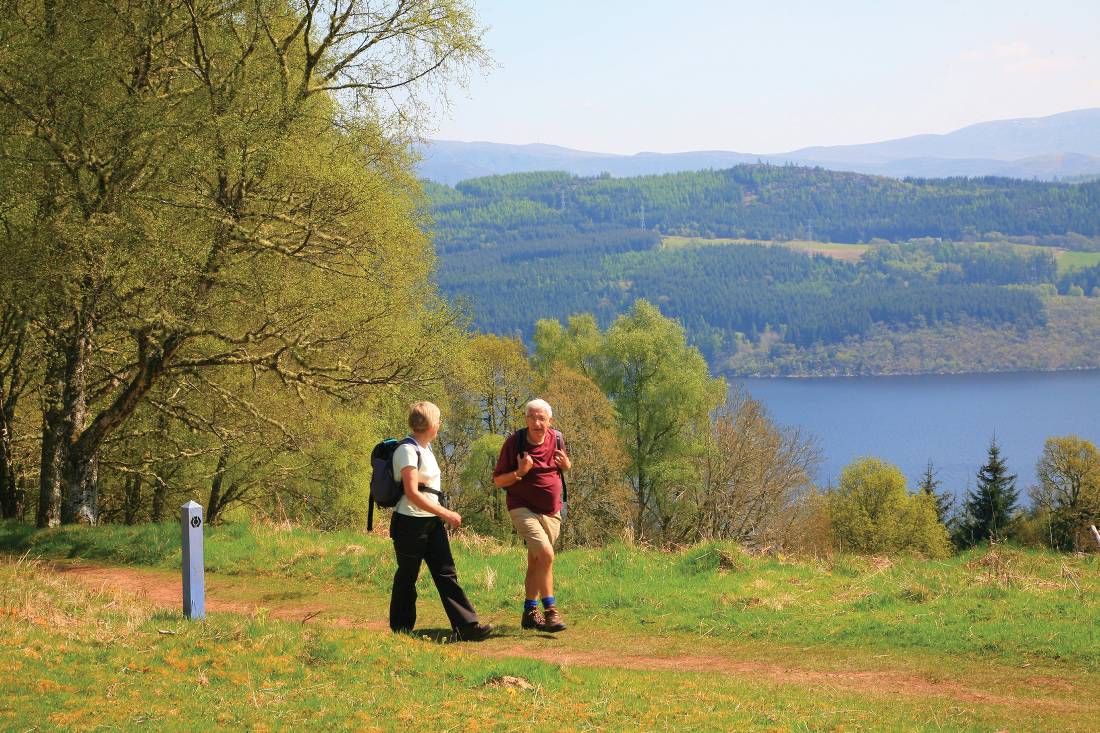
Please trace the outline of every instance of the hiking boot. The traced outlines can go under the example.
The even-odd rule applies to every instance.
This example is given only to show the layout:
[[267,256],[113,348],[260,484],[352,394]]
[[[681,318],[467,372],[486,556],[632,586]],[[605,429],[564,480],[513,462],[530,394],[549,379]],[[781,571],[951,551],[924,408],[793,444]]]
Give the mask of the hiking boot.
[[492,632],[494,628],[492,624],[481,624],[474,622],[463,627],[456,629],[456,634],[459,641],[481,641],[488,637]]
[[544,615],[544,624],[542,630],[550,632],[558,632],[566,629],[566,625],[563,620],[561,615],[555,605],[551,605],[545,608]]
[[525,609],[521,618],[521,628],[526,629],[530,629],[545,630],[545,620],[541,611],[537,607],[532,609]]

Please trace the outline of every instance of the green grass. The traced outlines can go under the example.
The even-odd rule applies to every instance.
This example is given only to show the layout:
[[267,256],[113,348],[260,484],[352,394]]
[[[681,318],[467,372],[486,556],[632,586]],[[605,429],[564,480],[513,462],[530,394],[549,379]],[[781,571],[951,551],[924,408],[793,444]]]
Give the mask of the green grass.
[[756,240],[741,238],[711,238],[676,236],[662,236],[660,245],[661,249],[674,250],[688,248],[708,246],[722,246],[751,244],[770,245],[776,243],[769,240]]
[[719,246],[750,245],[779,246],[810,254],[819,254],[847,261],[856,261],[866,252],[870,245],[829,243],[810,240],[791,240],[787,241],[759,240],[740,238],[706,238],[698,237],[664,236],[660,245],[662,249],[674,250],[697,247]]
[[1084,252],[1059,250],[1056,255],[1059,277],[1069,271],[1081,269],[1093,266],[1100,263],[1100,252]]
[[[377,632],[313,626],[226,614],[212,615],[206,623],[186,622],[177,615],[65,581],[32,561],[0,563],[0,652],[5,660],[5,674],[0,680],[0,730],[99,730],[147,728],[158,730],[483,730],[564,731],[581,730],[925,730],[1070,729],[1085,720],[1050,714],[1025,704],[1007,708],[995,699],[968,706],[948,697],[857,693],[829,683],[813,687],[752,676],[549,664],[512,654],[484,655],[475,648]],[[698,574],[711,574],[707,559],[679,557]],[[530,686],[518,687],[507,678],[520,678]]]
[[[1100,563],[1096,556],[1073,556],[1004,547],[965,553],[943,562],[908,558],[872,559],[851,556],[823,559],[752,556],[732,544],[714,543],[668,553],[621,544],[561,553],[556,563],[556,592],[572,613],[600,626],[692,634],[732,641],[770,641],[798,645],[835,645],[874,649],[989,656],[1014,664],[1041,659],[1067,661],[1100,672]],[[215,577],[254,576],[351,587],[382,603],[394,572],[389,541],[377,536],[239,525],[212,528],[206,538],[206,569]],[[0,524],[0,551],[46,558],[74,558],[167,568],[179,567],[178,528],[173,525],[32,530],[13,523]],[[462,534],[454,541],[460,577],[483,612],[508,614],[519,605],[524,562],[522,549]],[[430,582],[425,572],[421,587],[430,594]],[[645,609],[643,626],[637,610]]]
[[[172,731],[192,725],[179,711],[189,708],[219,729],[317,728],[394,730],[425,725],[464,730],[762,729],[767,730],[1074,730],[1100,711],[1092,693],[1100,684],[1100,563],[1096,556],[1073,556],[1004,547],[978,550],[939,562],[908,558],[805,558],[751,555],[732,543],[709,543],[669,553],[625,544],[560,553],[556,565],[556,592],[571,629],[551,639],[517,629],[524,551],[466,534],[453,540],[460,578],[483,617],[500,625],[501,635],[481,645],[440,644],[446,623],[426,573],[421,577],[420,638],[394,637],[383,629],[393,564],[390,543],[384,537],[243,524],[209,528],[205,539],[208,595],[254,609],[254,617],[212,611],[206,624],[185,623],[178,613],[93,589],[51,571],[36,558],[133,566],[138,582],[179,588],[179,530],[176,524],[42,530],[0,522],[0,614],[0,657],[12,660],[0,685],[0,730],[130,728],[144,723]],[[527,679],[531,690],[496,684],[504,675]],[[304,617],[312,609],[325,609],[310,625],[277,619]],[[888,681],[896,677],[911,689],[899,696]]]

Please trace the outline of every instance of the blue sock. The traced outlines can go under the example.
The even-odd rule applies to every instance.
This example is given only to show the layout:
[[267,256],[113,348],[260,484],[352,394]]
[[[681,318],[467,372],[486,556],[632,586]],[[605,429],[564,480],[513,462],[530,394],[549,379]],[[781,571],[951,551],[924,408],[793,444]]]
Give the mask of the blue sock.
[[544,608],[548,608],[554,605],[555,601],[554,596],[546,596],[542,598],[542,602],[544,606]]
[[536,609],[538,605],[538,599],[525,599],[524,604],[524,611],[531,611]]

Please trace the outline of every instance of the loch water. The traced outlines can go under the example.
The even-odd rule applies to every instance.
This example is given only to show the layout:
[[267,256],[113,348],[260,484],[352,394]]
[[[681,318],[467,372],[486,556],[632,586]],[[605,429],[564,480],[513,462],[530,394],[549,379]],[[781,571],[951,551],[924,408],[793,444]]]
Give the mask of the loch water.
[[816,480],[822,486],[836,483],[843,467],[860,456],[874,456],[899,466],[914,489],[930,460],[944,489],[959,496],[974,488],[976,472],[986,460],[989,444],[994,434],[1011,472],[1017,474],[1021,500],[1027,502],[1027,488],[1035,483],[1035,466],[1047,437],[1075,434],[1100,446],[1100,370],[1086,371],[1000,374],[776,379],[733,379],[767,407],[773,419],[781,425],[796,427],[816,439],[824,457]]

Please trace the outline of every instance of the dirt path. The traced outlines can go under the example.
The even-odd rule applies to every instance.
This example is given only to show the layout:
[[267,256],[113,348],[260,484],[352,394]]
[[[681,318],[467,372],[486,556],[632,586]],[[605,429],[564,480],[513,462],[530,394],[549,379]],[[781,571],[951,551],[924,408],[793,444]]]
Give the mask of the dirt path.
[[[807,664],[779,663],[750,658],[754,651],[712,646],[706,654],[682,653],[673,641],[650,636],[627,645],[620,634],[599,649],[598,633],[587,633],[572,640],[568,633],[555,636],[523,633],[504,625],[500,634],[483,643],[464,645],[464,651],[493,658],[524,657],[564,666],[609,667],[643,671],[695,672],[726,675],[881,696],[953,699],[966,704],[995,705],[1036,712],[1100,715],[1100,702],[1094,702],[1087,685],[1017,667],[987,665],[980,679],[961,681],[954,669],[932,676],[926,671],[889,668],[833,669]],[[306,601],[298,593],[275,594],[260,601],[241,600],[246,578],[207,575],[206,612],[254,615],[262,608],[268,617],[311,624],[388,631],[385,621],[350,616],[319,601]],[[182,591],[179,575],[168,571],[78,563],[57,563],[50,565],[58,574],[104,592],[129,594],[166,609],[181,609]]]

